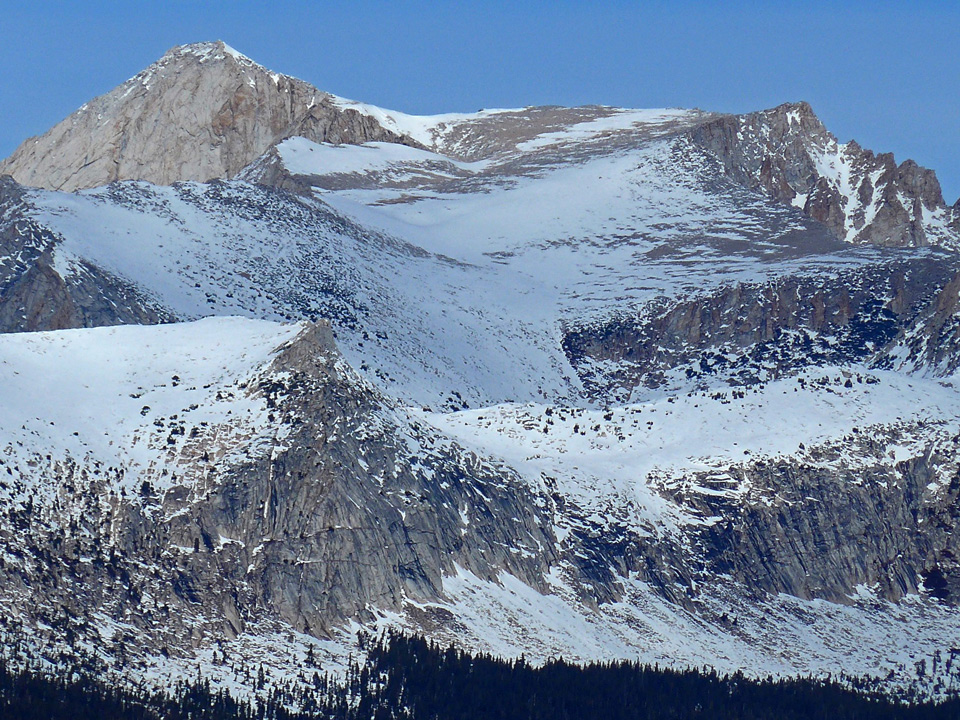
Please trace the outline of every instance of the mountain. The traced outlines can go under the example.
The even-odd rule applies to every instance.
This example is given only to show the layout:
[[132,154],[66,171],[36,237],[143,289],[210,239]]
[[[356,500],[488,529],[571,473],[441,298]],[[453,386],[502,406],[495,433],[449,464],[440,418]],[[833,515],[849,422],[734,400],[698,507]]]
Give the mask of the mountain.
[[854,140],[840,145],[816,117],[808,104],[801,103],[743,116],[729,116],[699,127],[695,138],[724,162],[724,171],[750,187],[761,188],[773,197],[802,209],[806,214],[823,223],[843,240],[895,246],[951,243],[956,241],[960,201],[951,209],[945,206],[939,183],[934,173],[909,160],[897,165],[891,153],[876,154],[860,147]]
[[0,167],[0,174],[9,174],[24,184],[66,191],[95,187],[118,180],[137,179],[166,185],[178,181],[231,177],[282,138],[296,135],[323,142],[360,143],[370,141],[412,142],[386,129],[370,117],[338,103],[338,99],[294,78],[271,72],[221,42],[173,47],[157,62],[107,94],[94,99],[40,137],[27,139]]
[[[282,86],[306,98],[305,84],[270,73],[217,44],[178,48],[103,100],[120,118],[150,107],[161,136],[132,122],[117,130],[123,147],[140,147],[143,167],[186,168],[158,137],[177,134],[193,87],[238,87],[263,99],[252,125],[235,118],[222,126],[236,166],[189,177],[103,176],[98,187],[67,193],[0,180],[0,330],[0,468],[1,632],[13,656],[96,657],[118,679],[161,683],[203,675],[242,694],[259,692],[249,681],[251,665],[275,680],[301,677],[307,656],[345,672],[359,629],[398,628],[508,657],[637,660],[750,674],[867,676],[888,692],[915,699],[948,696],[958,688],[960,549],[957,544],[960,332],[960,239],[956,209],[945,206],[933,173],[835,140],[803,102],[742,116],[679,109],[533,108],[419,118],[310,91],[325,114],[364,131],[320,139],[295,120],[262,124]],[[116,147],[78,121],[75,130],[36,141],[38,149],[60,136],[96,165]],[[43,186],[59,172],[81,177],[79,165],[50,159]]]
[[[431,150],[457,161],[500,160],[530,154],[526,143],[550,145],[550,133],[563,133],[576,126],[575,139],[627,135],[619,110],[605,107],[565,108],[554,107],[421,117],[412,116],[338,98],[297,79],[267,70],[222,42],[175,46],[154,64],[105,95],[95,98],[42,136],[28,139],[0,165],[0,174],[9,174],[22,184],[67,191],[96,187],[118,180],[142,180],[159,184],[233,177],[282,140],[297,137],[320,143],[357,145],[380,141]],[[846,241],[899,246],[955,243],[960,231],[960,204],[947,208],[936,175],[908,160],[897,166],[891,153],[877,155],[853,142],[839,144],[804,102],[741,116],[696,112],[675,115],[675,122],[695,144],[720,161],[725,177],[798,207]],[[261,160],[258,172],[248,178],[276,182]]]

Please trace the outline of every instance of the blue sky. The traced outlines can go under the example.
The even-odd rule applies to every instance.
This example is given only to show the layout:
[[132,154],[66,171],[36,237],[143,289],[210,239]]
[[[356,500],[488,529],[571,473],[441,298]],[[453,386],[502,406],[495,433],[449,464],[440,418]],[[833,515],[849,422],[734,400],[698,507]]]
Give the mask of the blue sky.
[[9,154],[25,137],[43,132],[87,100],[132,76],[175,44],[220,38],[269,68],[294,75],[336,94],[416,114],[542,104],[570,105],[596,103],[637,107],[681,106],[742,113],[804,98],[842,142],[853,138],[873,150],[894,152],[898,162],[909,157],[937,171],[949,204],[960,194],[960,2],[717,2],[451,2],[227,2],[40,2],[3,2],[0,11],[0,157]]

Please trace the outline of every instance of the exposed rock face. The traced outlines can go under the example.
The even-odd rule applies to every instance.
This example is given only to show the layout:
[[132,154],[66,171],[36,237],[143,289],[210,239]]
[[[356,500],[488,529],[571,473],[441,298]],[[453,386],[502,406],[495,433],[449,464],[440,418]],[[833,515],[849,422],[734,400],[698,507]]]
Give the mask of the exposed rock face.
[[632,574],[643,579],[672,602],[692,609],[700,590],[725,575],[758,593],[785,593],[796,597],[849,603],[858,586],[874,587],[880,596],[894,601],[924,592],[952,605],[960,601],[960,547],[952,531],[960,515],[960,483],[956,475],[956,438],[935,432],[922,455],[898,463],[884,453],[889,444],[932,428],[902,427],[898,428],[858,428],[841,441],[803,450],[795,457],[735,463],[722,471],[663,477],[657,481],[661,495],[696,518],[682,536],[648,535],[615,523],[591,528],[588,522],[576,533],[574,549],[581,581],[604,601],[620,600],[619,579]]
[[722,161],[725,172],[738,182],[760,190],[783,202],[796,206],[831,229],[841,239],[855,243],[867,243],[885,246],[919,246],[957,242],[957,233],[948,228],[951,212],[945,204],[939,183],[934,173],[909,160],[897,165],[891,153],[876,154],[862,148],[854,141],[842,145],[826,129],[807,103],[781,105],[770,110],[738,116],[726,116],[705,122],[690,132],[690,138]]
[[216,574],[231,583],[248,582],[258,602],[301,630],[321,633],[347,619],[367,616],[369,606],[402,610],[404,598],[423,601],[442,595],[442,575],[456,574],[456,565],[493,581],[502,570],[538,587],[552,560],[554,540],[533,496],[519,482],[477,458],[424,432],[413,437],[423,454],[413,456],[399,427],[384,416],[384,401],[339,363],[328,327],[313,326],[281,352],[257,389],[277,411],[278,422],[295,427],[281,447],[208,479],[209,495],[182,514],[180,501],[191,489],[173,490],[164,501],[171,543],[190,547],[196,538],[225,536],[241,542],[220,564]]
[[5,589],[31,596],[25,609],[40,620],[61,613],[80,619],[91,606],[117,620],[130,616],[156,651],[165,644],[172,652],[189,644],[192,632],[236,637],[250,621],[281,620],[304,632],[322,636],[349,619],[371,620],[371,609],[404,611],[406,601],[431,601],[443,595],[442,577],[464,569],[494,582],[502,571],[540,588],[556,554],[551,522],[542,504],[515,476],[464,450],[426,426],[399,427],[389,403],[340,361],[327,324],[307,326],[254,380],[223,392],[265,401],[282,436],[270,441],[200,424],[188,429],[174,418],[167,427],[159,420],[155,433],[190,436],[175,464],[174,483],[161,493],[152,489],[161,479],[148,473],[138,494],[118,493],[124,470],[77,459],[59,460],[30,479],[53,484],[53,502],[40,501],[34,494],[37,485],[24,485],[19,465],[12,492],[22,503],[4,503],[0,533],[15,531],[21,535],[16,562],[0,564]]
[[[703,517],[719,519],[696,533],[702,567],[685,563],[692,578],[729,573],[749,587],[806,598],[820,598],[847,603],[858,585],[879,587],[880,595],[894,601],[919,592],[921,586],[945,602],[956,603],[960,598],[960,564],[956,561],[960,547],[952,531],[960,517],[960,483],[956,475],[956,438],[944,436],[930,442],[921,456],[897,463],[883,454],[888,441],[903,440],[904,429],[888,429],[886,437],[869,428],[856,430],[841,441],[812,449],[796,458],[760,461],[732,467],[723,477],[696,476],[665,491],[672,499],[696,510]],[[740,486],[743,494],[717,492]]]
[[68,280],[64,280],[52,265],[49,256],[44,255],[22,276],[12,285],[0,291],[0,328],[4,332],[35,331],[124,324],[150,324],[175,321],[173,314],[152,302],[126,283],[91,265],[81,264]]
[[628,397],[635,386],[655,387],[675,385],[700,377],[728,378],[731,384],[751,384],[790,374],[809,366],[866,362],[883,367],[898,364],[912,369],[931,368],[941,374],[952,373],[960,364],[960,323],[957,316],[960,269],[950,255],[894,260],[830,277],[788,276],[768,284],[739,284],[691,299],[660,302],[636,318],[622,317],[566,330],[563,341],[564,349],[589,391],[597,398]]
[[10,174],[21,184],[67,191],[100,186],[117,180],[140,179],[164,185],[179,181],[230,178],[280,140],[297,134],[318,142],[359,143],[370,141],[417,143],[385,129],[372,117],[336,105],[331,96],[302,81],[269,71],[219,42],[174,47],[153,65],[105,95],[95,98],[42,136],[26,140],[10,158],[0,163],[0,173]]

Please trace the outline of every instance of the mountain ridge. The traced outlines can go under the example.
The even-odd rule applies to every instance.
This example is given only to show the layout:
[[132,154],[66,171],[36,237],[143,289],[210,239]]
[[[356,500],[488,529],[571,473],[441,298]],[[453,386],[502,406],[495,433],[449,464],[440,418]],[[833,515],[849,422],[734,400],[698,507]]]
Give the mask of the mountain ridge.
[[[276,145],[294,136],[317,142],[356,144],[383,141],[432,150],[458,160],[508,161],[522,147],[559,132],[622,114],[625,110],[604,106],[529,108],[419,117],[333,96],[293,77],[271,72],[221,41],[175,46],[151,66],[118,87],[88,103],[45,134],[25,141],[0,167],[23,184],[70,191],[127,179],[165,184],[239,176],[308,193],[310,188],[276,168]],[[808,103],[802,101],[744,115],[701,114],[689,116],[691,140],[719,159],[728,178],[800,209],[846,241],[886,245],[919,245],[957,242],[960,235],[960,198],[952,208],[945,204],[935,173],[907,160],[896,165],[892,154],[864,150],[854,141],[842,144],[823,126]],[[151,84],[160,88],[160,96],[150,92]]]
[[[165,66],[111,92],[149,93],[165,81],[208,83],[227,89],[221,137],[260,137],[234,145],[236,176],[161,184],[127,178],[77,192],[51,191],[0,178],[0,374],[7,391],[0,395],[0,598],[2,647],[65,658],[93,646],[119,675],[159,684],[202,674],[216,683],[258,693],[241,669],[264,665],[264,677],[310,682],[301,672],[308,656],[339,673],[356,649],[355,632],[398,629],[508,657],[649,661],[759,675],[866,674],[891,691],[943,698],[960,690],[953,649],[960,646],[960,550],[954,530],[960,513],[960,243],[931,174],[837,141],[803,102],[739,116],[675,109],[529,108],[423,118],[327,96],[305,125],[292,110],[272,129],[231,98],[313,96],[218,43],[172,50]],[[285,136],[290,123],[319,133],[353,128],[355,143]],[[153,119],[167,123],[181,112],[153,98]],[[159,143],[157,157],[179,153]]]
[[[891,152],[876,154],[862,148],[855,140],[841,145],[816,116],[808,103],[800,102],[740,116],[730,115],[704,125],[694,131],[695,138],[722,159],[728,172],[749,186],[761,189],[780,201],[794,205],[815,219],[827,225],[837,236],[850,242],[867,242],[883,245],[921,245],[938,242],[937,235],[943,238],[949,224],[957,220],[946,205],[935,173],[908,159],[897,165]],[[931,228],[934,215],[940,228]],[[742,141],[745,134],[750,138],[745,146]]]

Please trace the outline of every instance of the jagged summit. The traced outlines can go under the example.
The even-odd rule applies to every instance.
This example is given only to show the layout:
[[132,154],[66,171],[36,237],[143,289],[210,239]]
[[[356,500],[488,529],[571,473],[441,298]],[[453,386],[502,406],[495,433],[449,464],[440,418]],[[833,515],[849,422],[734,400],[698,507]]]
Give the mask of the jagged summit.
[[223,60],[229,57],[244,65],[259,65],[221,40],[211,42],[203,42],[174,46],[163,57],[174,57],[186,54],[194,54],[204,60]]
[[371,141],[414,142],[382,127],[375,118],[335,103],[333,97],[298,79],[267,70],[221,41],[175,46],[152,65],[108,93],[90,101],[44,135],[26,140],[0,167],[0,173],[8,173],[23,184],[68,191],[104,185],[116,180],[135,179],[167,185],[179,181],[231,177],[283,138],[298,135],[318,142],[357,143]]
[[725,174],[748,187],[761,190],[782,202],[792,205],[827,226],[837,237],[848,242],[893,246],[949,245],[956,243],[956,221],[953,211],[946,206],[936,174],[910,160],[897,164],[892,153],[874,153],[853,141],[842,143],[828,130],[806,102],[784,104],[769,110],[740,115],[727,115],[705,123],[693,132],[694,139],[723,162]]
[[274,72],[240,52],[221,40],[176,45],[167,50],[161,58],[150,66],[139,73],[132,80],[137,79],[143,81],[142,76],[148,76],[160,68],[165,68],[172,65],[194,62],[213,64],[225,62],[231,63],[246,69],[254,69],[267,73],[272,77],[284,77],[297,82],[304,82],[289,75]]

